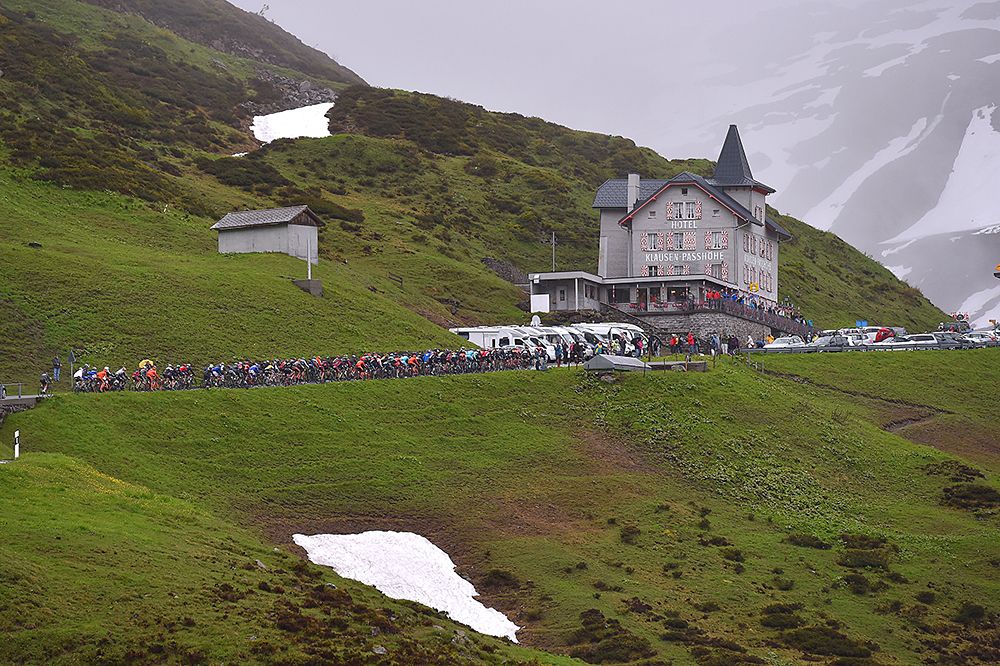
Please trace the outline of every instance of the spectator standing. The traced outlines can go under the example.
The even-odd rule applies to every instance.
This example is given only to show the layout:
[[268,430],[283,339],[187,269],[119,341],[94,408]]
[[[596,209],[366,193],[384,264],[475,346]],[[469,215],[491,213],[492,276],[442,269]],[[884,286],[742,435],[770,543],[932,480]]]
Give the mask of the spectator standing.
[[561,368],[564,353],[563,352],[563,346],[561,342],[557,342],[555,349],[555,354],[556,358],[557,368]]
[[52,367],[52,373],[53,381],[58,382],[60,381],[61,367],[61,361],[58,355],[53,358]]
[[723,355],[727,355],[729,352],[729,338],[723,333],[720,340],[721,346],[721,351]]
[[697,351],[697,347],[695,338],[692,331],[691,333],[690,330],[687,336],[687,340],[688,350],[690,354],[695,354]]

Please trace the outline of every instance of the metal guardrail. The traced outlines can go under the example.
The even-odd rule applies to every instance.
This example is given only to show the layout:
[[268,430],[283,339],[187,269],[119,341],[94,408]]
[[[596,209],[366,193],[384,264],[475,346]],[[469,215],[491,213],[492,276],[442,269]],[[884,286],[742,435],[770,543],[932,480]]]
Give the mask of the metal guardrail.
[[[24,383],[18,383],[0,384],[0,400],[10,398],[22,398],[24,394],[23,389]],[[16,387],[16,394],[11,391],[10,387]]]
[[831,349],[815,347],[803,347],[773,348],[769,349],[763,348],[743,349],[746,353],[763,354],[784,354],[823,353],[868,352],[915,351],[928,350],[932,351],[977,349],[988,348],[1000,348],[1000,342],[980,344],[973,346],[947,345],[928,345],[904,343],[899,343],[891,346],[875,345],[864,345],[853,347],[840,347]]

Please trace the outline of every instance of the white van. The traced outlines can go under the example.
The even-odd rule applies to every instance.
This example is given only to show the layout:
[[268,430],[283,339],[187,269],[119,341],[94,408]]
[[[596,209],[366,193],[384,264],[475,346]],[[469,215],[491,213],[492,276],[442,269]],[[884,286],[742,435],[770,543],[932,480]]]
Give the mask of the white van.
[[470,342],[471,344],[481,348],[497,348],[500,333],[503,329],[500,327],[494,327],[482,326],[480,327],[464,327],[448,329],[453,333]]
[[555,345],[547,340],[543,331],[537,328],[522,326],[509,327],[511,330],[519,332],[526,343],[534,349],[540,347],[544,349],[548,359],[553,362],[556,360]]

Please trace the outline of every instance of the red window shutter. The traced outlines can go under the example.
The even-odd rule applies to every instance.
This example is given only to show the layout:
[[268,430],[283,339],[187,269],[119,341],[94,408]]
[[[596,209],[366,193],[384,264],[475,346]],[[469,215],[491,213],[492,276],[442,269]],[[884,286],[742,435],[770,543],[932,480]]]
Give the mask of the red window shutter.
[[645,277],[649,276],[649,266],[647,265],[641,265],[640,272],[640,276]]
[[721,277],[723,281],[729,282],[729,266],[727,262],[723,261],[721,265]]
[[673,219],[674,215],[674,205],[672,201],[668,201],[666,205],[666,219]]
[[705,244],[704,246],[706,250],[712,248],[712,231],[706,231],[705,234]]
[[643,232],[640,236],[640,248],[642,251],[646,251],[649,249],[648,234]]
[[696,202],[695,211],[695,219],[702,219],[703,209],[703,205],[700,200]]
[[729,229],[724,229],[721,234],[721,241],[722,249],[729,249]]

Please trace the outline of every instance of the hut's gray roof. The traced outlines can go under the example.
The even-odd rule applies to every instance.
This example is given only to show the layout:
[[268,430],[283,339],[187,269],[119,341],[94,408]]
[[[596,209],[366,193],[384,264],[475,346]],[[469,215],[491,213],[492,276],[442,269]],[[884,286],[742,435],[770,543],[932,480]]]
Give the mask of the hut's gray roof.
[[311,210],[305,205],[261,210],[239,211],[229,213],[210,228],[214,230],[224,230],[284,224],[290,223],[304,212],[308,213],[308,217],[313,225],[320,226],[321,222]]
[[584,369],[594,371],[609,371],[613,370],[622,371],[636,371],[651,370],[651,367],[636,357],[601,354],[599,354],[584,363]]

